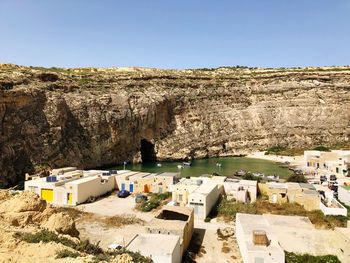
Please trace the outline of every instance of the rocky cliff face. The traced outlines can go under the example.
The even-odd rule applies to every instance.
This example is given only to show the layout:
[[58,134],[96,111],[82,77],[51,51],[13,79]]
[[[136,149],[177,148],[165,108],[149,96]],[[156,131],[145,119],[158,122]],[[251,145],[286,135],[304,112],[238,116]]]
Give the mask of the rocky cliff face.
[[320,145],[348,144],[350,134],[350,67],[287,69],[268,69],[224,68],[213,70],[188,70],[182,71],[132,68],[98,69],[50,69],[0,65],[0,186],[8,186],[20,180],[26,171],[31,171],[35,165],[46,164],[55,167],[70,165],[87,168],[117,164],[124,161],[165,160],[244,154],[254,150],[262,150],[278,144],[296,148],[303,148]]

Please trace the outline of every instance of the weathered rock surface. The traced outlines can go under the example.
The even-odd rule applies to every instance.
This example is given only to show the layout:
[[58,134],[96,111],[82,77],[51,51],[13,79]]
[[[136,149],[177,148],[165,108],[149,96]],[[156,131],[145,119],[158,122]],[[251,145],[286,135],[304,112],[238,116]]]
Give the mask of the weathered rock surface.
[[36,164],[47,164],[53,167],[69,165],[87,168],[111,165],[127,161],[138,161],[155,157],[159,160],[168,160],[244,154],[254,150],[262,150],[278,144],[296,148],[304,148],[322,144],[330,146],[348,144],[350,131],[350,67],[289,69],[248,69],[240,68],[208,70],[187,70],[182,71],[132,68],[124,69],[47,69],[0,65],[0,187],[12,185],[23,178],[24,172],[31,171]]

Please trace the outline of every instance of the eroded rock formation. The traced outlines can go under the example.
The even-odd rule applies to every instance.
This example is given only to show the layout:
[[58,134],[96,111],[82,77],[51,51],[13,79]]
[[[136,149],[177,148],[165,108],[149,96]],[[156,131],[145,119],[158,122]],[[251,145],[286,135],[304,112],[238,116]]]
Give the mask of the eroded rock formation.
[[0,65],[0,187],[14,184],[23,178],[24,172],[32,170],[35,165],[46,164],[55,167],[70,165],[85,168],[111,165],[128,161],[141,161],[141,157],[148,159],[168,160],[242,154],[255,150],[262,150],[278,144],[296,148],[304,148],[316,145],[336,145],[348,143],[350,132],[350,67],[289,69],[225,68],[213,70],[165,70],[132,68],[94,69],[50,69]]

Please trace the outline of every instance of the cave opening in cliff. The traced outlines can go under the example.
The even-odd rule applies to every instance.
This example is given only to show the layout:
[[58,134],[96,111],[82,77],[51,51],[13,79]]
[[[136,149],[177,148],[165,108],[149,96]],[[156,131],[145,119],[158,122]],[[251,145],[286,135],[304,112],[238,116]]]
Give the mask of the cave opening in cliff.
[[156,157],[155,148],[154,144],[149,141],[145,139],[142,139],[141,142],[141,150],[140,148],[141,154],[141,158],[143,163],[146,162],[152,162],[156,161]]

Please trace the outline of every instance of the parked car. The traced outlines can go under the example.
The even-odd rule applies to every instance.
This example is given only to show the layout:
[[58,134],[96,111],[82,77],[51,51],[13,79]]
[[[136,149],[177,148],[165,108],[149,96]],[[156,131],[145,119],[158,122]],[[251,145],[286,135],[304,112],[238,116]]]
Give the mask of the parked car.
[[138,203],[140,203],[144,201],[147,201],[147,196],[146,196],[142,194],[137,194],[135,198],[135,202]]
[[321,175],[320,178],[321,183],[327,181],[327,177],[325,175]]
[[336,175],[330,175],[330,180],[332,181],[336,181],[337,179]]
[[108,250],[112,251],[117,250],[119,250],[123,248],[123,246],[117,243],[113,243],[109,245],[108,246]]
[[130,195],[129,191],[125,190],[122,190],[118,192],[117,196],[120,198],[125,198],[129,196]]

